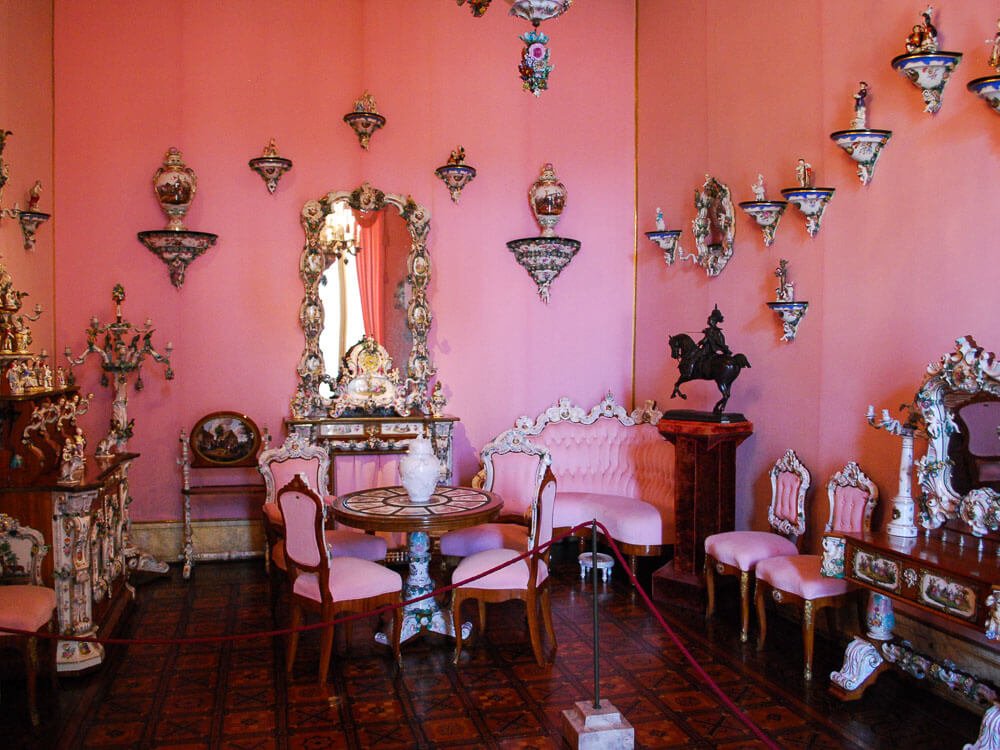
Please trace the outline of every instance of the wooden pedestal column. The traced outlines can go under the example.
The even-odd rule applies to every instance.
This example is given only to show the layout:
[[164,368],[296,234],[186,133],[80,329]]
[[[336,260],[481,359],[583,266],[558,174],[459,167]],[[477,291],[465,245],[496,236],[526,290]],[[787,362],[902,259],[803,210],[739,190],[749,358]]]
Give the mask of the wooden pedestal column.
[[701,576],[704,559],[704,539],[713,534],[734,529],[735,498],[735,456],[737,446],[754,432],[750,421],[723,423],[670,418],[669,414],[658,423],[659,432],[675,446],[675,518],[676,536],[673,559],[652,575],[652,595],[656,600],[693,608],[703,608],[704,583]]

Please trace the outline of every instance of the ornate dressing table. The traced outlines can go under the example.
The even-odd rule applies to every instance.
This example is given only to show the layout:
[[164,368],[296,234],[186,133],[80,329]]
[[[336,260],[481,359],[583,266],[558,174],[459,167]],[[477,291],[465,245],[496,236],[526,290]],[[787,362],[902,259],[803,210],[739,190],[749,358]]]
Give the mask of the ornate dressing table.
[[[829,534],[824,537],[823,575],[842,577],[870,591],[866,634],[854,638],[846,649],[842,669],[831,673],[830,691],[843,700],[856,700],[891,665],[915,677],[939,683],[970,703],[986,708],[977,742],[964,746],[968,750],[1000,747],[1000,691],[987,680],[955,664],[951,652],[945,657],[924,654],[894,635],[895,618],[893,604],[905,602],[913,617],[944,633],[966,633],[965,639],[987,651],[989,665],[998,665],[996,640],[1000,638],[1000,488],[997,450],[989,448],[989,455],[978,455],[969,449],[977,430],[996,443],[1000,400],[1000,360],[967,336],[956,340],[956,349],[930,365],[911,408],[908,423],[889,430],[904,437],[899,493],[895,499],[889,531],[854,534]],[[918,530],[907,516],[913,435],[928,439],[927,453],[915,464],[921,489],[919,521],[924,528]]]

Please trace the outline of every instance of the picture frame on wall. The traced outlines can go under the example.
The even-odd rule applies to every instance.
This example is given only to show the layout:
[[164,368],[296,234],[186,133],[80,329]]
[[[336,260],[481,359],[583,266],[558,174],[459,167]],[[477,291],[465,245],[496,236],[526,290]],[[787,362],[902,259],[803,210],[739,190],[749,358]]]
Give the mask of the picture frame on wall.
[[191,465],[195,467],[240,467],[255,466],[262,439],[260,430],[254,421],[246,415],[232,411],[217,411],[208,414],[199,419],[191,431],[189,439],[192,457]]

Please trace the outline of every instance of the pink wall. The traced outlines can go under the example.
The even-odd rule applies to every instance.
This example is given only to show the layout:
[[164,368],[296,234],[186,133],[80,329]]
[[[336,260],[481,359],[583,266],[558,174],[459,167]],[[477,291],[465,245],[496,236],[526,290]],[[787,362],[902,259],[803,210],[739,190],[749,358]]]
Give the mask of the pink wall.
[[[152,367],[143,392],[130,398],[129,412],[135,419],[134,520],[178,519],[180,513],[177,434],[206,412],[226,408],[245,411],[281,438],[302,343],[296,312],[303,293],[296,268],[303,237],[297,218],[303,203],[334,189],[352,189],[366,179],[387,192],[409,193],[432,213],[432,347],[452,412],[462,419],[456,442],[458,477],[471,478],[479,446],[523,412],[535,414],[564,394],[591,405],[609,388],[628,401],[631,371],[634,150],[634,8],[617,0],[591,0],[545,26],[556,67],[551,89],[538,100],[521,90],[516,68],[527,23],[508,17],[501,2],[480,20],[452,3],[283,3],[247,2],[130,3],[128,16],[108,0],[83,4],[59,0],[55,3],[56,179],[60,197],[55,291],[62,302],[55,331],[59,345],[81,350],[88,318],[111,316],[110,289],[119,281],[127,288],[126,316],[137,323],[151,316],[158,330],[153,343],[174,342],[176,380],[168,382]],[[187,227],[219,234],[218,245],[193,263],[181,291],[171,287],[165,266],[137,242],[135,232],[165,226],[151,191],[151,177],[169,146],[177,146],[199,177],[199,191],[188,217]],[[553,162],[570,195],[559,232],[583,242],[582,251],[554,285],[547,307],[503,243],[536,232],[525,194],[545,161]],[[365,87],[373,92],[389,122],[364,153],[341,117]],[[272,197],[246,165],[272,135],[295,165]],[[456,206],[433,171],[461,143],[479,174]],[[93,362],[81,370],[84,388],[100,393],[87,433],[95,443],[106,429],[110,401]],[[212,515],[251,514],[251,508],[231,508],[220,503]]]
[[[26,194],[38,179],[44,186],[38,210],[54,215],[53,166],[52,8],[50,0],[25,0],[0,4],[0,26],[3,30],[3,43],[0,47],[0,59],[5,74],[0,89],[0,127],[13,133],[7,140],[2,159],[9,168],[9,177],[3,192],[2,208],[26,207]],[[0,219],[0,254],[18,289],[30,293],[23,303],[23,309],[30,312],[36,303],[44,308],[43,316],[31,325],[33,337],[32,351],[53,353],[53,334],[55,319],[53,284],[53,218],[37,230],[35,250],[25,252],[20,224],[16,219]]]
[[[863,418],[868,404],[893,408],[913,398],[926,364],[952,348],[954,338],[971,333],[989,350],[1000,348],[996,261],[990,257],[1000,219],[991,202],[1000,196],[995,179],[1000,150],[1000,119],[964,87],[969,80],[989,74],[986,39],[995,32],[996,6],[984,0],[949,4],[935,16],[943,48],[966,53],[945,92],[942,110],[933,116],[923,112],[920,93],[889,66],[923,7],[897,0],[874,4],[857,0],[836,4],[702,0],[667,3],[639,0],[639,231],[652,230],[655,207],[661,205],[671,228],[683,228],[685,246],[691,250],[692,192],[709,172],[732,187],[734,201],[751,199],[750,185],[762,171],[771,198],[794,183],[794,164],[802,156],[815,166],[819,184],[838,188],[817,237],[809,239],[801,216],[790,206],[771,249],[764,248],[759,228],[737,207],[736,255],[720,276],[712,280],[689,264],[666,269],[658,249],[642,237],[639,247],[637,394],[668,394],[678,370],[666,350],[666,336],[679,331],[700,332],[714,302],[726,313],[726,341],[754,365],[736,383],[730,408],[748,414],[756,434],[738,450],[738,518],[741,526],[766,527],[767,469],[787,447],[794,447],[813,474],[814,500],[811,522],[814,533],[826,520],[825,481],[848,460],[857,459],[889,500],[896,492],[899,440],[869,428]],[[829,138],[829,133],[850,126],[853,93],[862,79],[870,83],[869,126],[894,131],[870,186],[861,186],[850,159]],[[811,302],[794,343],[779,343],[780,325],[764,303],[773,299],[778,258],[788,258],[797,298]],[[687,385],[691,398],[685,406],[708,407],[715,399],[713,384]],[[661,408],[677,408],[682,404],[661,400]]]

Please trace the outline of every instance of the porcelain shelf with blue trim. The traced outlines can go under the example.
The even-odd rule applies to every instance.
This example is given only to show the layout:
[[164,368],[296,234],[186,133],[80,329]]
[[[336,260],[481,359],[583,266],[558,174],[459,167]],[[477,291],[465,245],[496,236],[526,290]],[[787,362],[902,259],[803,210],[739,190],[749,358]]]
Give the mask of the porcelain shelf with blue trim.
[[797,334],[797,329],[808,308],[809,303],[805,301],[795,301],[794,296],[794,285],[788,281],[787,259],[780,259],[779,265],[773,274],[779,279],[779,285],[776,290],[776,301],[765,304],[777,314],[783,325],[783,335],[778,340],[788,342],[793,342]]
[[477,171],[473,166],[465,164],[465,149],[460,145],[451,154],[446,164],[435,169],[435,174],[446,184],[453,202],[458,203],[462,189],[476,177]]
[[782,189],[781,193],[789,203],[795,205],[806,218],[806,228],[811,238],[815,237],[821,227],[821,222],[827,206],[835,193],[835,188],[829,187],[814,187],[814,174],[812,166],[800,158],[796,170],[799,187]]
[[781,219],[788,205],[788,201],[778,200],[767,200],[762,174],[758,174],[757,180],[751,187],[755,200],[741,202],[737,205],[753,218],[762,231],[765,247],[772,247],[776,230]]
[[921,90],[925,106],[924,111],[932,114],[938,112],[941,106],[943,92],[950,75],[962,58],[962,53],[939,50],[937,30],[931,21],[932,9],[929,5],[921,15],[922,21],[913,27],[913,31],[907,36],[905,44],[907,52],[892,59],[891,65]]
[[995,71],[994,75],[977,78],[967,83],[967,89],[984,99],[994,112],[1000,113],[1000,20],[997,21],[998,28],[994,39],[987,42],[992,45],[988,63]]
[[863,185],[868,185],[872,180],[877,162],[883,148],[892,136],[892,131],[867,128],[867,106],[866,101],[870,91],[868,84],[862,80],[858,91],[854,96],[854,108],[855,114],[849,129],[836,131],[830,134],[830,138],[850,156],[857,164],[857,173]]
[[683,250],[681,250],[678,243],[682,230],[667,230],[662,211],[658,206],[656,213],[656,230],[645,232],[645,236],[652,241],[663,250],[664,260],[667,266],[672,266],[675,261],[678,250],[683,254]]

